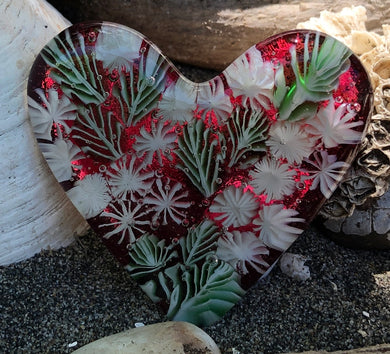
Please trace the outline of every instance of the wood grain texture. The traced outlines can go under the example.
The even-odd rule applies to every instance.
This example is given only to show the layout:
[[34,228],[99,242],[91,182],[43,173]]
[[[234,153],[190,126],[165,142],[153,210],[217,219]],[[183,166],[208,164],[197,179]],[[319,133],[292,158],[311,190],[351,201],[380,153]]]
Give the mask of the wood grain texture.
[[74,23],[89,20],[100,20],[116,22],[130,27],[144,34],[161,49],[166,56],[173,60],[197,66],[218,70],[222,70],[244,51],[254,44],[274,34],[295,28],[297,23],[305,21],[312,17],[317,17],[322,10],[339,11],[345,7],[364,5],[367,9],[368,20],[367,25],[367,30],[380,30],[382,23],[390,23],[390,0],[357,0],[291,1],[219,0],[215,1],[209,0],[170,0],[166,1],[148,0],[93,0],[89,1],[69,0],[65,2],[60,0],[50,0],[62,13]]
[[0,265],[5,265],[29,258],[43,249],[55,249],[69,245],[74,239],[74,235],[86,232],[87,224],[68,199],[49,169],[38,148],[28,119],[26,89],[30,68],[36,56],[44,45],[55,35],[71,24],[43,0],[1,0],[0,5],[0,56],[1,60],[0,111],[0,179],[1,183],[0,204]]

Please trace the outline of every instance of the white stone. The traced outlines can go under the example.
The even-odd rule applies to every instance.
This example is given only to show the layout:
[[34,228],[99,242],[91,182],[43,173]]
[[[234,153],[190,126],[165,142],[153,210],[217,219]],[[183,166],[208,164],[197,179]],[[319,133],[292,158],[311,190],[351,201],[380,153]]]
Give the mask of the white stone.
[[310,278],[310,270],[308,266],[304,265],[308,259],[301,255],[286,252],[281,256],[280,263],[280,267],[282,272],[287,275],[293,278],[298,280],[305,281]]
[[108,353],[123,354],[135,354],[139,353],[158,354],[180,354],[191,353],[214,354],[220,354],[220,351],[211,337],[198,327],[188,322],[164,322],[136,328],[106,337],[86,345],[73,352],[75,354],[104,354]]

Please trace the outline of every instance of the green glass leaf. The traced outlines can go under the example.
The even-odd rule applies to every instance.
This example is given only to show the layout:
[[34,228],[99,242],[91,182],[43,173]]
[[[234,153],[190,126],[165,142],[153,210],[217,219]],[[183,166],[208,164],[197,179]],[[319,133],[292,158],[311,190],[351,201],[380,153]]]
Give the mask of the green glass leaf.
[[230,160],[228,166],[231,167],[237,163],[245,154],[249,152],[253,153],[266,151],[266,147],[265,142],[267,138],[266,133],[268,129],[268,121],[264,116],[262,111],[251,111],[246,109],[243,113],[238,107],[227,121],[227,126],[232,146],[230,156]]
[[150,276],[151,273],[156,273],[166,267],[168,262],[174,258],[177,258],[177,251],[173,250],[172,251],[173,245],[165,246],[165,240],[159,240],[155,235],[149,234],[145,234],[138,239],[132,246],[130,252],[129,250],[130,261],[126,268],[135,280]]
[[81,148],[86,154],[92,154],[98,157],[110,160],[115,160],[121,157],[123,153],[120,144],[120,139],[122,132],[121,125],[115,118],[112,112],[107,112],[102,110],[101,106],[97,106],[96,110],[92,109],[80,108],[77,114],[76,123],[72,128],[72,138],[84,141]]
[[[350,63],[348,59],[352,53],[349,48],[337,40],[331,37],[326,37],[321,45],[319,44],[320,34],[316,33],[311,54],[309,49],[310,37],[306,35],[304,46],[303,61],[303,67],[301,69],[297,55],[296,47],[294,45],[290,51],[291,55],[291,64],[296,80],[289,90],[280,104],[279,109],[279,119],[284,120],[296,120],[300,116],[291,114],[300,106],[308,103],[318,102],[326,100],[331,96],[331,92],[336,89],[339,83],[339,78],[341,74],[348,70]],[[278,104],[279,98],[274,101]],[[304,110],[304,106],[300,109]]]
[[221,261],[217,263],[213,262],[205,262],[200,269],[196,264],[189,270],[183,269],[183,281],[175,287],[172,293],[170,301],[170,306],[167,315],[169,319],[176,321],[187,321],[195,324],[199,326],[206,326],[211,324],[219,319],[237,303],[241,299],[245,292],[239,285],[239,276],[229,264]]
[[219,235],[219,229],[211,220],[206,220],[201,223],[194,229],[190,229],[186,237],[182,237],[179,242],[181,247],[182,252],[183,262],[186,266],[191,266],[200,261],[206,258],[214,252]]
[[50,75],[56,82],[60,84],[65,94],[71,99],[73,94],[80,99],[83,103],[88,104],[92,103],[97,104],[104,102],[104,90],[101,82],[96,79],[98,76],[96,65],[95,58],[87,55],[83,36],[79,33],[77,36],[77,40],[81,53],[75,48],[74,43],[75,38],[71,38],[68,30],[65,30],[65,41],[55,38],[51,40],[41,53],[42,59],[52,68]]
[[[150,64],[150,60],[146,71],[144,55],[142,54],[138,68],[138,74],[134,70],[134,66],[130,71],[130,82],[134,84],[129,86],[126,81],[126,76],[122,71],[120,74],[120,79],[121,85],[120,94],[123,101],[127,106],[129,114],[124,120],[127,127],[137,123],[141,119],[149,113],[156,107],[163,89],[164,91],[167,76],[166,73],[169,67],[168,62],[160,55],[155,63]],[[115,95],[119,98],[118,94]]]
[[178,148],[175,152],[181,161],[178,163],[177,167],[182,170],[201,193],[207,198],[216,191],[218,174],[218,169],[220,164],[221,158],[218,154],[220,144],[217,138],[212,134],[211,129],[205,127],[205,123],[201,120],[198,120],[193,123],[188,124],[183,127],[183,134],[178,140]]

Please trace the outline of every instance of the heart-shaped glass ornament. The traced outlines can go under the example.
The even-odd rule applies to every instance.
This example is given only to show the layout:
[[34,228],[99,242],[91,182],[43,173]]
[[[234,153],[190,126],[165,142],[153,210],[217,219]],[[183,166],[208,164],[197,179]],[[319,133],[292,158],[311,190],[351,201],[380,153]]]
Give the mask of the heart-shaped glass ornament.
[[335,188],[354,157],[357,145],[361,141],[371,109],[371,89],[367,74],[358,60],[347,47],[331,37],[312,31],[301,30],[282,33],[255,45],[244,53],[219,75],[208,82],[194,83],[183,77],[155,46],[137,32],[124,26],[108,23],[90,23],[72,26],[57,36],[41,51],[31,71],[28,89],[31,122],[42,152],[54,174],[74,204],[107,246],[151,299],[162,306],[169,319],[189,321],[201,326],[208,325],[217,320],[242,298],[246,290],[268,271],[278,258],[302,232]]

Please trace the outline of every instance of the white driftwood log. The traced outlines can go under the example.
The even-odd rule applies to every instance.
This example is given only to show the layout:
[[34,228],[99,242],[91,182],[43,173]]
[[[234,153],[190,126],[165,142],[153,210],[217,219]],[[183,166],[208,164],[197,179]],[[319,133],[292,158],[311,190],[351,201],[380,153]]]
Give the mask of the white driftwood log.
[[37,147],[28,118],[26,88],[30,68],[37,54],[50,39],[71,24],[56,10],[43,0],[0,0],[0,59],[1,64],[0,77],[0,179],[1,183],[0,204],[0,266],[27,259],[43,249],[55,249],[69,245],[74,239],[75,234],[84,233],[87,229],[87,224],[68,199],[50,171]]
[[390,0],[232,0],[168,0],[164,1],[148,0],[91,0],[87,1],[71,0],[48,0],[54,5],[74,23],[87,20],[100,20],[116,22],[132,28],[140,32],[150,39],[169,58],[179,62],[216,70],[223,70],[234,60],[252,45],[272,35],[295,28],[297,23],[309,20],[309,18],[319,16],[321,10],[338,11],[347,6],[353,6],[364,5],[367,9],[368,20],[366,24],[368,30],[380,29],[382,24],[390,23]]

